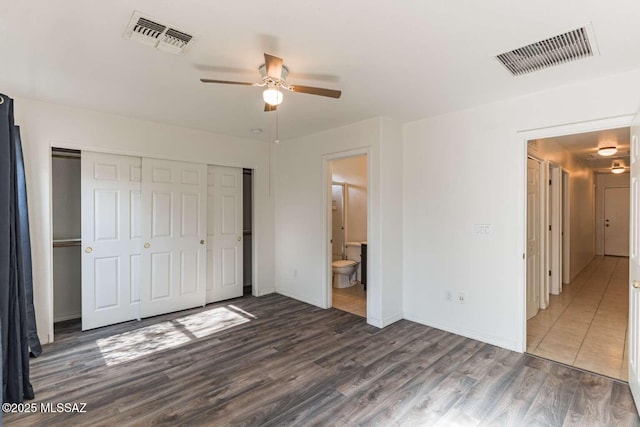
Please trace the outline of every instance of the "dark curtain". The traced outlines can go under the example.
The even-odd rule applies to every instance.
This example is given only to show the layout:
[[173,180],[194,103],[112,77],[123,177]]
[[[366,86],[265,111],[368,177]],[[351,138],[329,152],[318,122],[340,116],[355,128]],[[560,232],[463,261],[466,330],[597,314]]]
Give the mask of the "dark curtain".
[[14,125],[13,112],[13,100],[5,95],[0,94],[0,170],[0,317],[2,368],[2,402],[21,402],[25,399],[34,399],[34,392],[29,380],[29,357],[31,352],[34,356],[40,355],[41,349],[36,330],[33,302],[33,291],[25,177],[19,129]]

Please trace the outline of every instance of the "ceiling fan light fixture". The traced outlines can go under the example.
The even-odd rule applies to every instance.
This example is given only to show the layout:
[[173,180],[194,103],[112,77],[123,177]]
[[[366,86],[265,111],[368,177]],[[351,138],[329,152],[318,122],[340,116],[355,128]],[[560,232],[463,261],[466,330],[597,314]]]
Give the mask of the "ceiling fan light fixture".
[[280,105],[283,100],[283,93],[277,88],[271,87],[266,89],[263,93],[263,100],[268,104],[274,106]]
[[604,146],[599,148],[598,149],[598,154],[601,156],[610,156],[614,155],[617,151],[617,147],[615,146]]

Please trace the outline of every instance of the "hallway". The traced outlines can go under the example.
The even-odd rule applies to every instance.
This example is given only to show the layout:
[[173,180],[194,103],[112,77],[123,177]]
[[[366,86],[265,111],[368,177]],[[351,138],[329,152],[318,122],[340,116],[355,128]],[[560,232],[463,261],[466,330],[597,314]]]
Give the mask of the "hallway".
[[571,284],[563,286],[563,294],[550,296],[549,306],[527,322],[527,352],[536,355],[587,370],[627,381],[628,377],[628,352],[626,335],[628,324],[628,279],[629,263],[628,258],[596,256]]

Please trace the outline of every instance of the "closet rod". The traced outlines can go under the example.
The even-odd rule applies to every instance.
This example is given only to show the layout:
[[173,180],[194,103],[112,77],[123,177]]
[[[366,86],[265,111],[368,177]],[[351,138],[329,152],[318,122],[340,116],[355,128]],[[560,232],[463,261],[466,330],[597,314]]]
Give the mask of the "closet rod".
[[80,160],[82,159],[78,156],[70,155],[57,154],[53,153],[52,156],[53,158],[70,159],[76,160]]
[[76,240],[75,239],[73,240],[69,240],[53,241],[53,246],[54,248],[65,247],[70,247],[81,246],[82,243],[80,239]]

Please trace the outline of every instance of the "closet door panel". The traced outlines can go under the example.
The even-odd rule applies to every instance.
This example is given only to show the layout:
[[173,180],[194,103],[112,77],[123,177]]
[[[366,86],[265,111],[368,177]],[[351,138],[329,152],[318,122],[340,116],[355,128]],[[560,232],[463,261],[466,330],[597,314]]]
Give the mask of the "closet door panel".
[[141,316],[145,317],[205,305],[206,267],[206,248],[205,243],[207,228],[206,165],[144,158],[142,164],[142,203],[143,217],[150,220],[143,221],[142,232],[144,244],[142,260]]
[[208,241],[207,302],[213,302],[243,296],[243,229],[243,172],[241,168],[214,166],[208,166]]
[[141,168],[141,158],[89,152],[82,152],[81,160],[82,258],[82,328],[85,330],[134,319],[138,316],[138,289],[139,265],[136,261],[140,255],[140,232],[135,230],[140,225],[139,210],[139,203],[134,195],[140,193],[140,175],[135,173]]

